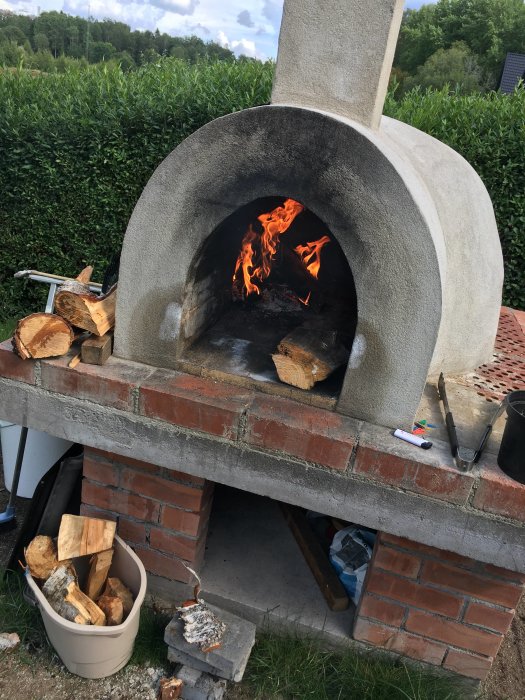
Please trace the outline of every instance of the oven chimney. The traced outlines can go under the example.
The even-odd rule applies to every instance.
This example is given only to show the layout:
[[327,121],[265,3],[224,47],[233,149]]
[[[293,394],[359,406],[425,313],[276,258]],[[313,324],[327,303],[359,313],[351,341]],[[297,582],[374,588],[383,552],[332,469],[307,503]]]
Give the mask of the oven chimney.
[[285,0],[279,42],[277,63],[271,103],[298,106],[332,112],[356,121],[367,127],[377,129],[380,122],[403,11],[404,0]]

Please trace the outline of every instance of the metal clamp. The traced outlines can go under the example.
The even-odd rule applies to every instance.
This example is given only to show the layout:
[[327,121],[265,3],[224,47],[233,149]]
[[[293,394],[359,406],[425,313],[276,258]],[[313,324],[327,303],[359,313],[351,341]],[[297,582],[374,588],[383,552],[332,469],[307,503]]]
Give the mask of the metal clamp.
[[474,465],[478,462],[485,447],[493,428],[494,424],[505,406],[505,401],[501,402],[494,413],[482,436],[478,447],[476,450],[469,448],[460,447],[455,424],[449,405],[445,387],[445,382],[443,374],[441,372],[438,382],[438,391],[445,410],[445,421],[452,454],[458,469],[465,472],[470,471]]

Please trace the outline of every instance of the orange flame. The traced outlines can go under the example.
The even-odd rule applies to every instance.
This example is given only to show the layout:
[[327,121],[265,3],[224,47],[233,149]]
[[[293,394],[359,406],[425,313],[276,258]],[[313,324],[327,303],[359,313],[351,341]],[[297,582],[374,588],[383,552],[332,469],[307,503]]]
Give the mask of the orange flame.
[[[260,294],[262,283],[270,275],[272,262],[278,247],[280,236],[290,227],[297,215],[303,211],[303,205],[292,199],[286,199],[282,205],[267,213],[258,216],[264,232],[259,236],[250,226],[241,243],[241,250],[236,262],[233,278],[234,286],[239,286],[242,297],[254,293]],[[254,265],[254,259],[255,253],[253,244],[257,241],[259,249],[257,257],[260,264]],[[242,280],[240,273],[242,269]]]
[[321,263],[320,260],[320,254],[323,247],[330,242],[330,238],[328,236],[324,236],[317,241],[309,242],[304,245],[297,246],[294,250],[299,256],[307,270],[314,278],[318,278]]
[[260,290],[259,287],[251,282],[254,267],[253,258],[255,253],[253,249],[253,243],[257,237],[257,235],[253,230],[251,224],[242,241],[241,249],[236,263],[233,280],[237,279],[239,269],[242,269],[243,279],[247,294],[254,293],[260,294]]

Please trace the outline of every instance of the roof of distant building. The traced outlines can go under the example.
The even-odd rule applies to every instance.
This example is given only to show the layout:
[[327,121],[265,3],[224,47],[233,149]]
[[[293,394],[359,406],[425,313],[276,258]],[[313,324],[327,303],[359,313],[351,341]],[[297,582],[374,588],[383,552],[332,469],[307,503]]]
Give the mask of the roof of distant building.
[[501,91],[507,94],[512,93],[521,78],[525,80],[525,54],[513,53],[507,53],[505,64],[503,69],[499,87]]

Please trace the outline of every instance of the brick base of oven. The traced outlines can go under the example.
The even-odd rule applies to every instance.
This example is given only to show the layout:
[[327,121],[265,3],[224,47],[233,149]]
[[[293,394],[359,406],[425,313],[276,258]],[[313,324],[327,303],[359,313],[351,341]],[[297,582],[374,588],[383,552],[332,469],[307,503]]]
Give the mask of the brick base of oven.
[[[484,679],[512,621],[525,583],[525,576],[385,533],[379,534],[355,618],[353,633],[354,639],[476,679]],[[214,485],[210,481],[96,449],[85,448],[81,510],[83,514],[116,520],[118,534],[134,548],[150,574],[183,583],[194,583],[184,563],[199,571],[203,563]]]
[[84,454],[81,514],[110,519],[117,522],[117,533],[134,548],[149,573],[185,583],[196,583],[184,564],[199,572],[202,565],[213,496],[213,483],[203,479],[122,456],[86,447]]
[[515,609],[523,591],[525,576],[452,553],[413,542],[407,539],[381,533],[377,540],[355,619],[353,635],[356,640],[392,651],[479,680],[485,678],[515,615]]

